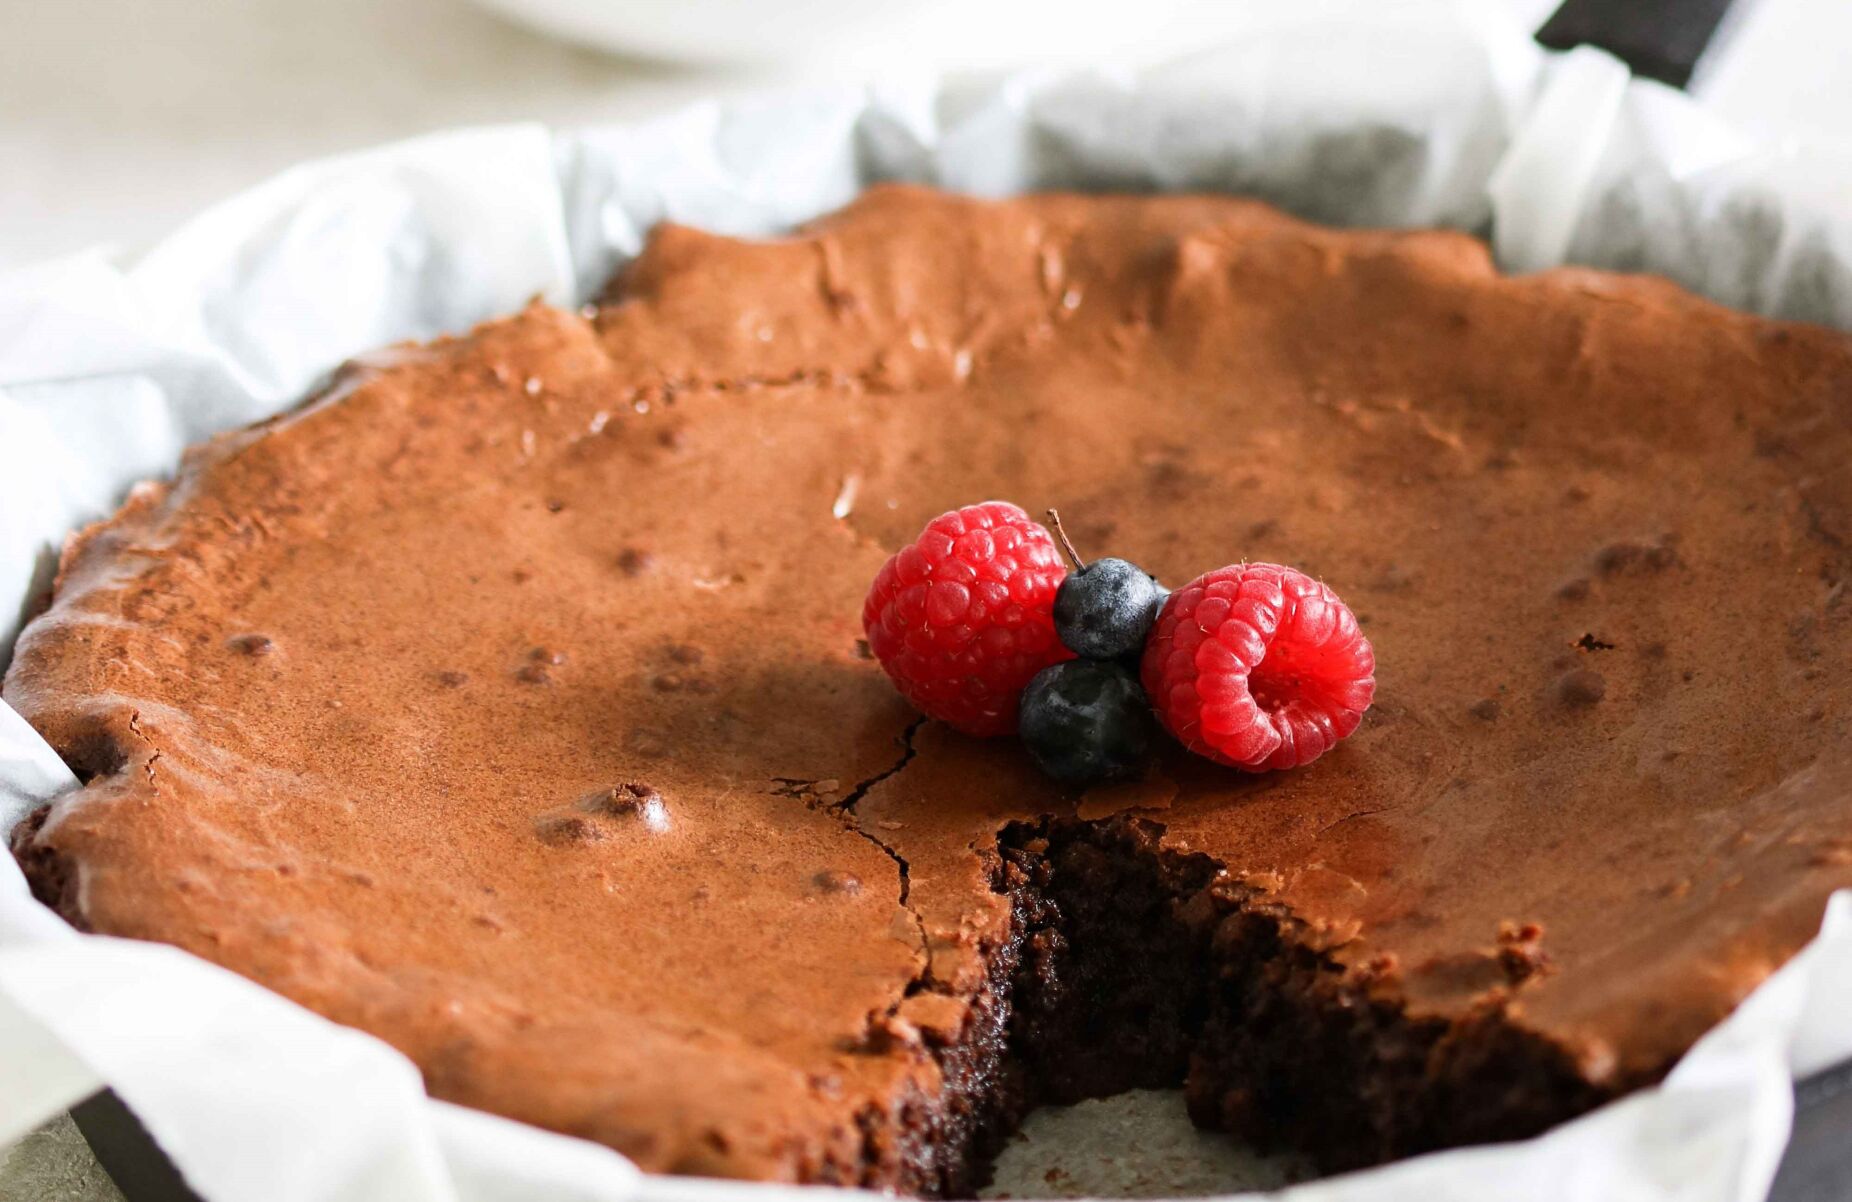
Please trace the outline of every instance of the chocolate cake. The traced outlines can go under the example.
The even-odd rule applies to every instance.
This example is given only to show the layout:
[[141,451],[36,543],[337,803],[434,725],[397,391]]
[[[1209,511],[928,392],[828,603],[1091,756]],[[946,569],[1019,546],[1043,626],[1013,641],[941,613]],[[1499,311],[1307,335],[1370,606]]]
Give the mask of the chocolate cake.
[[[750,243],[664,226],[598,305],[574,314],[537,306],[459,338],[358,363],[297,412],[208,442],[66,548],[53,605],[24,632],[4,692],[86,782],[14,834],[38,896],[84,929],[173,943],[403,1049],[437,1096],[608,1143],[652,1170],[967,1194],[1025,1109],[1141,1086],[1184,1086],[1196,1120],[1350,1167],[1450,1145],[1528,1135],[1650,1081],[1815,932],[1829,891],[1852,884],[1852,615],[1844,585],[1852,518],[1852,338],[1727,312],[1660,281],[1576,270],[1501,278],[1480,242],[1451,232],[1332,232],[1235,198],[1045,196],[996,203],[888,187],[784,240]],[[1015,740],[971,740],[912,714],[860,642],[859,603],[882,560],[940,510],[991,497],[1060,507],[1078,541],[1134,560],[1171,584],[1242,557],[1291,563],[1329,582],[1356,610],[1378,653],[1378,701],[1355,736],[1306,770],[1249,776],[1170,749],[1142,781],[1074,793],[1041,778]]]

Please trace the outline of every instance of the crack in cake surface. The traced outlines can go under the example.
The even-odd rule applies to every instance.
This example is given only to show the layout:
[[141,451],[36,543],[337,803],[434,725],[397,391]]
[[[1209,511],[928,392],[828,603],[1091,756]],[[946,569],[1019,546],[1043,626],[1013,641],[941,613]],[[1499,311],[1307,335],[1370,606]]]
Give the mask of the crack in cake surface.
[[891,767],[859,783],[834,809],[845,818],[845,827],[881,850],[895,865],[898,878],[898,903],[910,915],[918,935],[921,961],[920,970],[907,985],[902,997],[889,1006],[886,1017],[892,1019],[904,999],[920,989],[930,987],[932,963],[931,942],[923,917],[909,904],[911,888],[910,867],[906,858],[893,846],[854,821],[856,805],[875,787],[900,775],[916,754],[915,739],[925,719],[920,717],[908,725],[901,735],[902,753]]

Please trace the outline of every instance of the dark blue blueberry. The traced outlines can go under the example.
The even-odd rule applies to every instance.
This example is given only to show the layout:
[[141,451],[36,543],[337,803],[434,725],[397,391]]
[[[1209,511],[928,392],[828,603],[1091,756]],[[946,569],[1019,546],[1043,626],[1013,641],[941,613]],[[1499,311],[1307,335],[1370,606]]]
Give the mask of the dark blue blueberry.
[[1058,589],[1053,608],[1054,625],[1062,643],[1079,656],[1096,659],[1115,659],[1139,653],[1168,592],[1154,578],[1127,560],[1102,557],[1069,574]]
[[1156,740],[1155,722],[1145,695],[1133,673],[1120,663],[1072,659],[1043,670],[1025,688],[1019,704],[1019,733],[1035,761],[1048,776],[1065,783],[1085,784],[1137,775]]

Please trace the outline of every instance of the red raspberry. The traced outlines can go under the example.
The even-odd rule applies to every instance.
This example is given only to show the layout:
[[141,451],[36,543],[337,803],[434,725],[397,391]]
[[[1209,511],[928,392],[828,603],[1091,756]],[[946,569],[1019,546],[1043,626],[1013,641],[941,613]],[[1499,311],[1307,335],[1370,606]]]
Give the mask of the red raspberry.
[[1142,679],[1149,698],[1164,725],[1191,750],[1224,764],[1253,771],[1298,767],[1312,762],[1356,729],[1374,694],[1374,652],[1352,612],[1328,587],[1289,567],[1263,563],[1224,566],[1198,578],[1168,598],[1149,637],[1142,662]]
[[945,513],[929,523],[917,540],[890,558],[877,575],[864,604],[863,623],[871,649],[906,698],[927,715],[973,735],[994,736],[1015,732],[1019,693],[1042,668],[1072,657],[1055,636],[1051,607],[1066,570],[1049,532],[1014,504],[992,501]]

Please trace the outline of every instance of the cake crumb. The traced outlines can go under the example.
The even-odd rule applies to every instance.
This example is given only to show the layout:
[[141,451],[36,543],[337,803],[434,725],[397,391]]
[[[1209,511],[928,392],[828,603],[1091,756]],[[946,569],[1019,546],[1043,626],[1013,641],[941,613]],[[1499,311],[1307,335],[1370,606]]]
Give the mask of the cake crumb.
[[813,884],[824,894],[859,894],[862,889],[862,881],[856,874],[840,869],[824,869],[815,873],[812,879]]
[[1606,697],[1607,683],[1602,673],[1586,668],[1576,668],[1558,678],[1554,687],[1557,699],[1566,705],[1577,708],[1591,706]]
[[839,521],[846,519],[852,512],[860,487],[862,478],[859,472],[853,471],[844,476],[841,486],[831,508],[832,516]]

